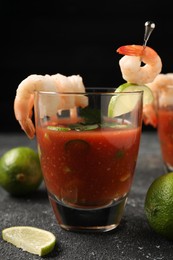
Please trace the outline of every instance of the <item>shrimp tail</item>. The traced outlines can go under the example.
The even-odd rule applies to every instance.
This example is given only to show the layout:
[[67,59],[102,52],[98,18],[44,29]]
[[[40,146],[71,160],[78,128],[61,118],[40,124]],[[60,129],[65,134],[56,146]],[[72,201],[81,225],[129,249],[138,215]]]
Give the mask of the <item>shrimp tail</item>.
[[145,125],[150,125],[154,127],[155,129],[157,126],[158,122],[156,110],[154,106],[154,104],[148,104],[144,106],[143,109],[143,121]]
[[33,139],[35,135],[35,128],[33,123],[31,119],[29,118],[25,119],[27,120],[19,120],[19,124],[20,124],[22,129],[26,134],[28,137],[28,138]]
[[[122,46],[117,49],[117,51],[120,55],[121,54],[129,56],[137,56],[141,57],[143,53],[143,51],[146,49],[141,45],[125,45],[127,46]],[[148,46],[147,48],[149,48]]]
[[15,116],[19,123],[22,129],[30,139],[33,139],[35,134],[35,128],[31,118],[32,118],[33,113],[32,111],[34,99],[33,95],[31,95],[29,100],[28,103],[24,100],[19,99],[21,98],[16,97],[14,103],[14,110]]

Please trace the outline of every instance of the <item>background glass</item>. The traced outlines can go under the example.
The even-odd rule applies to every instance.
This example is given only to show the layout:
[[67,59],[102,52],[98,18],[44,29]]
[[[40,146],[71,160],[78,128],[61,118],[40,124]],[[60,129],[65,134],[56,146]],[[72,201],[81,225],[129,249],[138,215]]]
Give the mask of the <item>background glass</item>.
[[[45,182],[50,202],[54,211],[57,220],[60,226],[65,229],[78,231],[82,230],[103,232],[116,228],[119,224],[121,220],[126,202],[133,180],[138,153],[141,133],[142,119],[142,102],[143,92],[121,93],[121,107],[123,101],[127,101],[127,97],[133,102],[133,96],[137,102],[132,111],[113,118],[108,117],[108,110],[110,99],[115,96],[120,94],[107,89],[86,89],[86,93],[65,93],[35,92],[35,114],[36,132],[39,154]],[[85,104],[82,109],[81,104]]]
[[173,86],[164,86],[164,88],[159,91],[157,95],[158,113],[158,133],[160,144],[164,166],[165,172],[172,172],[173,170]]

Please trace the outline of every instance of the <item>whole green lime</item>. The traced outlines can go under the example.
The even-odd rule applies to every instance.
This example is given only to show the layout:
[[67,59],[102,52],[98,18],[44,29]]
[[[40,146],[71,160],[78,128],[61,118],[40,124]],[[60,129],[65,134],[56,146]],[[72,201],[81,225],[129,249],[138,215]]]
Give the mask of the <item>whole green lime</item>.
[[20,146],[21,147],[16,147],[9,150],[5,153],[4,153],[0,159],[0,185],[8,192],[13,195],[19,195],[17,196],[25,195],[34,191],[39,187],[43,179],[38,153],[33,150],[33,149],[28,147]]
[[164,237],[168,239],[173,240],[173,172],[165,174],[164,174],[158,177],[153,181],[148,190],[145,199],[145,203],[144,207],[146,215],[149,225],[155,232]]

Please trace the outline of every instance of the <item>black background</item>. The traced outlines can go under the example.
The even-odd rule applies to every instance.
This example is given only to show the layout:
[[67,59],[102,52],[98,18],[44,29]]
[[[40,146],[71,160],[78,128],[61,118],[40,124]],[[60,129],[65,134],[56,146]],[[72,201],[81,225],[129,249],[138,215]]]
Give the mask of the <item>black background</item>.
[[[0,132],[17,131],[21,131],[20,127],[14,116],[13,105],[15,94],[19,83],[25,78],[31,74],[53,74],[60,73],[67,76],[75,74],[80,74],[83,78],[85,86],[111,87],[114,88],[124,82],[121,76],[118,62],[121,57],[116,51],[119,46],[129,44],[143,44],[144,28],[145,22],[149,20],[155,22],[156,26],[149,40],[148,45],[156,50],[162,59],[163,64],[162,73],[173,72],[173,18],[171,1],[142,1],[138,0],[110,1],[93,1],[58,0],[40,1],[0,0],[0,15],[1,53],[0,64],[1,78],[0,82],[1,86],[0,101]],[[143,128],[152,130],[151,126]]]

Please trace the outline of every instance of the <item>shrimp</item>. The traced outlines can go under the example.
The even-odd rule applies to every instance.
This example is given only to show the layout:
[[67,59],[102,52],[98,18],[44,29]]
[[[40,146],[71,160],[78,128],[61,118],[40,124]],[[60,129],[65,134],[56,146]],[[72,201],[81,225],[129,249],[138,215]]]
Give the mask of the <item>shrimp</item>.
[[[33,74],[24,79],[19,85],[16,91],[16,94],[14,102],[14,112],[15,116],[21,127],[30,139],[34,138],[35,132],[35,128],[32,120],[34,101],[34,91],[45,91],[49,92],[53,91],[60,92],[78,92],[85,93],[85,88],[82,79],[79,75],[75,75],[67,77],[62,75],[58,73],[59,74],[53,75],[41,75]],[[75,96],[70,98],[64,95],[64,99],[60,94],[58,101],[57,99],[53,101],[46,112],[49,113],[46,115],[50,116],[57,111],[61,112],[62,109],[72,109],[72,116],[76,116],[76,106],[86,107],[88,101],[86,96],[82,95]],[[49,100],[45,100],[46,103]]]
[[[58,74],[53,75],[51,76],[52,78],[55,82],[58,88],[57,90],[60,92],[69,92],[84,93],[85,91],[85,89],[82,78],[78,75],[74,75],[66,77],[58,73]],[[61,103],[63,99],[64,100],[64,104],[62,105],[63,109],[76,106],[81,106],[85,107],[87,104],[87,98],[83,95],[78,95],[78,96],[72,99],[72,96],[68,97],[66,96],[62,97]]]
[[[139,45],[125,45],[127,46],[122,46],[117,49],[117,53],[121,54],[126,55],[120,59],[119,63],[123,78],[125,80],[128,82],[133,83],[140,85],[143,85],[152,82],[157,75],[161,72],[162,67],[162,63],[160,58],[158,54],[151,48],[147,46],[146,47]],[[141,65],[142,61],[146,65],[142,66]]]
[[[164,90],[165,90],[167,86],[173,86],[173,73],[169,73],[165,74],[161,73],[156,76],[156,78],[150,83],[146,85],[151,88],[152,91],[154,96],[154,101],[152,104],[148,104],[144,106],[143,111],[143,120],[146,125],[150,124],[151,125],[154,127],[157,127],[157,95],[159,91]],[[172,96],[170,95],[162,95],[162,100],[159,101],[163,104],[161,105],[167,105],[172,104]]]
[[[154,86],[150,85],[153,81],[159,74],[161,71],[162,67],[162,63],[161,59],[157,53],[156,51],[155,51],[151,48],[147,46],[135,45],[128,45],[124,46],[119,47],[116,52],[126,55],[124,57],[120,59],[119,63],[123,78],[125,80],[128,82],[140,85],[144,85],[148,84],[152,90],[154,95],[155,91],[155,90]],[[144,105],[143,110],[143,120],[146,125],[150,124],[155,127],[157,126],[157,121],[156,108],[154,103],[150,103],[152,104],[148,104]],[[141,63],[143,63],[146,65],[142,66],[140,65],[144,65]]]

